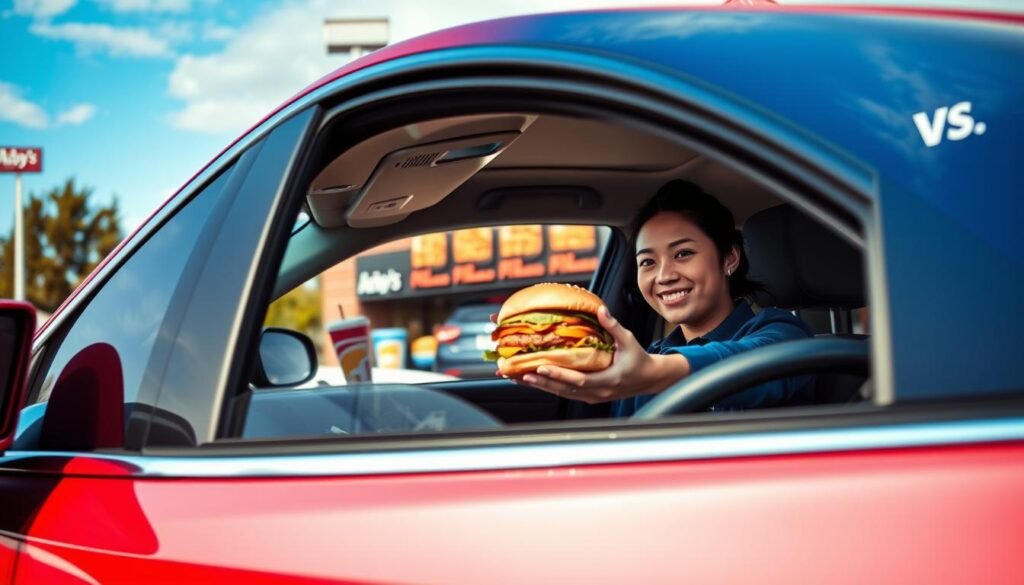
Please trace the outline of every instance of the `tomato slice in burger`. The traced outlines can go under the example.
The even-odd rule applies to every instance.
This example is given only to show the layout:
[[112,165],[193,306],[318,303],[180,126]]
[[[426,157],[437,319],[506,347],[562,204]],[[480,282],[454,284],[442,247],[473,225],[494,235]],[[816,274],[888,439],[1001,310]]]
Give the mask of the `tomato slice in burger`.
[[536,332],[529,327],[514,325],[498,328],[491,333],[491,339],[496,341],[505,336],[516,334],[532,334]]
[[521,323],[511,325],[501,326],[494,330],[491,334],[492,340],[498,340],[503,336],[515,334],[542,334],[556,326],[554,324],[536,325]]
[[563,324],[568,325],[587,325],[589,324],[587,320],[579,317],[572,316],[566,315],[563,320]]
[[554,334],[564,338],[583,338],[591,335],[595,336],[599,335],[593,328],[584,326],[560,326],[555,328]]

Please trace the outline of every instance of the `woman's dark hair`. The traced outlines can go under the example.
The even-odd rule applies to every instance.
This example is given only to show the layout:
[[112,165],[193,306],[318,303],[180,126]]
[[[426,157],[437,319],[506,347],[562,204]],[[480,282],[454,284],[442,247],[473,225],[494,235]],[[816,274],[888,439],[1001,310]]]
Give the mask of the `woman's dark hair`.
[[637,216],[632,227],[633,249],[641,227],[656,214],[663,212],[673,212],[678,213],[693,222],[714,242],[720,261],[728,254],[734,245],[740,249],[740,262],[729,278],[730,295],[734,299],[751,295],[761,286],[748,279],[749,264],[744,250],[742,232],[735,227],[735,220],[732,212],[715,198],[702,190],[698,185],[680,180],[673,180],[662,186]]

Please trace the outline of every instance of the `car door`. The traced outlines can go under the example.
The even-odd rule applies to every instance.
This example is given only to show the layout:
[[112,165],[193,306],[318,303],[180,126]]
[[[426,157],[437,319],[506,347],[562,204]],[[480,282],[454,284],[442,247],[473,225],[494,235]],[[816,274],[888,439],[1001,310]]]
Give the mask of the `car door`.
[[[0,462],[0,479],[23,518],[5,528],[21,545],[15,583],[145,581],[514,583],[531,582],[802,582],[1015,581],[1024,510],[1015,497],[1024,486],[1024,433],[1019,400],[974,400],[958,404],[894,406],[688,416],[645,424],[621,421],[446,435],[246,441],[230,408],[244,413],[245,383],[262,311],[269,301],[268,273],[283,252],[284,217],[294,218],[301,179],[319,111],[303,109],[267,135],[195,265],[188,297],[173,318],[165,352],[146,363],[160,366],[151,409],[142,409],[142,445],[133,451],[104,448],[75,453],[9,452]],[[508,54],[497,48],[492,53],[465,55],[467,64],[498,67]],[[463,90],[482,85],[479,78],[453,73],[443,80]],[[545,73],[558,56],[545,53],[523,61]],[[428,102],[428,90],[389,86]],[[612,59],[598,64],[621,73],[625,65]],[[586,77],[601,79],[604,68],[593,66]],[[539,77],[530,91],[545,86]]]

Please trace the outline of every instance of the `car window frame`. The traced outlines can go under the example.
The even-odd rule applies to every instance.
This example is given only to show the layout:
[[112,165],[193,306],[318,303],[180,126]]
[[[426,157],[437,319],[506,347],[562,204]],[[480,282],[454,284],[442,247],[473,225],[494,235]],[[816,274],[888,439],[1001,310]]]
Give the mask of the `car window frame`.
[[[325,115],[321,125],[321,130],[333,119],[355,109],[366,106],[366,102],[370,101],[374,98],[368,95],[348,102],[340,103],[332,109],[329,103],[324,103]],[[621,296],[622,291],[611,290],[605,291],[600,288],[603,280],[599,274],[594,276],[595,292],[608,294],[613,297]],[[387,90],[382,90],[378,93],[386,94],[391,98],[402,92],[401,88],[395,87]],[[411,91],[411,93],[422,91],[422,86],[430,83],[420,83],[416,89]],[[319,168],[306,170],[306,174],[313,174]],[[613,263],[608,262],[608,266],[605,270],[610,269]],[[276,254],[280,257],[284,254],[279,250]],[[619,261],[628,261],[624,257]],[[287,208],[294,207],[297,202]],[[613,301],[609,301],[609,305],[613,305]],[[231,428],[238,428],[237,424]],[[220,433],[222,438],[227,437]],[[603,267],[605,262],[601,262]],[[609,274],[605,271],[605,275]]]
[[[283,118],[307,108],[320,108],[330,116],[345,115],[351,120],[386,101],[393,106],[397,98],[419,99],[419,109],[405,114],[422,116],[428,107],[422,97],[430,92],[488,88],[504,92],[524,87],[561,98],[556,102],[562,113],[594,113],[594,102],[628,105],[643,110],[646,127],[712,156],[729,161],[730,166],[758,178],[806,212],[825,217],[825,223],[863,245],[866,241],[868,262],[882,257],[881,243],[874,236],[871,209],[873,177],[830,145],[822,144],[792,128],[771,126],[779,120],[765,119],[760,111],[752,110],[725,120],[708,116],[708,103],[735,110],[737,106],[728,95],[720,95],[667,73],[612,58],[564,50],[515,47],[456,48],[409,56],[363,69],[327,83],[292,103],[260,130],[265,134],[274,130]],[[284,191],[293,200],[278,207],[283,210],[266,229],[290,234],[292,219],[302,206],[302,196],[294,193],[295,186],[311,179],[314,169],[306,162],[294,168],[285,182],[292,186]],[[220,419],[204,438],[229,439],[241,426],[229,416],[233,409],[219,396],[239,391],[237,386],[218,385],[212,390],[215,395],[207,405]],[[244,296],[246,312],[238,326],[253,327],[269,302],[271,273],[264,269]],[[872,341],[873,364],[881,388],[892,372],[884,352],[878,362],[878,348],[886,345]],[[260,265],[276,268],[285,247],[284,240],[277,249],[259,249]],[[884,291],[884,271],[872,264],[872,296]],[[750,136],[767,131],[790,147],[780,152],[776,144],[758,142]],[[251,336],[236,336],[238,343],[231,356],[245,355],[255,341]],[[231,379],[242,380],[241,370],[247,365],[243,358],[231,360]],[[316,132],[299,151],[311,144],[325,125],[326,115],[319,120]],[[781,153],[801,155],[784,165],[778,161]],[[707,132],[710,123],[726,123],[718,134]],[[773,176],[762,166],[767,159],[778,165]],[[481,68],[493,74],[487,78],[466,74]],[[858,222],[864,232],[851,235],[850,221]],[[494,111],[499,98],[476,111]],[[570,94],[579,98],[579,103],[564,104]],[[886,334],[879,325],[873,339],[883,338]],[[875,393],[876,403],[883,403],[884,392]],[[558,113],[554,105],[549,108],[530,108]],[[156,451],[163,452],[162,446],[146,445]],[[540,77],[526,77],[525,68]],[[681,127],[695,132],[694,136],[680,131]],[[235,447],[247,452],[248,448],[237,442]],[[676,102],[663,101],[669,94]],[[520,98],[515,107],[525,108]],[[308,157],[324,153],[303,153]],[[820,188],[808,191],[810,184]],[[636,114],[631,121],[644,117]]]
[[[222,224],[222,229],[208,251],[204,266],[182,320],[175,347],[169,357],[154,405],[156,409],[177,415],[188,422],[199,444],[212,441],[220,404],[226,388],[246,383],[253,364],[252,355],[239,365],[227,358],[239,339],[259,330],[259,325],[241,317],[248,304],[238,302],[238,298],[248,298],[254,280],[261,279],[267,268],[262,264],[264,243],[267,238],[287,237],[295,223],[278,221],[282,216],[295,217],[297,209],[280,210],[281,192],[286,190],[294,179],[290,170],[301,157],[311,131],[316,125],[320,110],[315,106],[298,109],[277,121],[251,149],[254,159]],[[150,434],[143,440],[143,451],[154,446],[164,446]],[[262,291],[260,295],[269,297],[269,291]],[[220,344],[211,339],[223,339]],[[197,426],[196,421],[206,422]]]

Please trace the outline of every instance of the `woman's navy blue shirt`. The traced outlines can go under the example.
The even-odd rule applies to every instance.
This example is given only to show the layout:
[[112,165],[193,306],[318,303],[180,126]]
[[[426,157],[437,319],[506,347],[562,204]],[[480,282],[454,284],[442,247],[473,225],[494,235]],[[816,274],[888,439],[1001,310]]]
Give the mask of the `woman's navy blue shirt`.
[[[693,372],[733,355],[769,344],[812,337],[814,333],[805,322],[787,311],[776,309],[764,309],[755,315],[747,301],[741,301],[721,324],[706,335],[687,341],[677,326],[668,336],[651,344],[647,352],[662,355],[677,353],[686,357]],[[720,401],[713,406],[711,410],[738,410],[810,403],[814,376],[799,376],[769,382],[749,389]],[[618,417],[631,416],[642,406],[654,398],[657,394],[645,394],[617,401],[612,406],[612,415]]]

